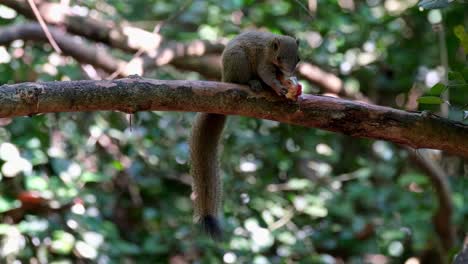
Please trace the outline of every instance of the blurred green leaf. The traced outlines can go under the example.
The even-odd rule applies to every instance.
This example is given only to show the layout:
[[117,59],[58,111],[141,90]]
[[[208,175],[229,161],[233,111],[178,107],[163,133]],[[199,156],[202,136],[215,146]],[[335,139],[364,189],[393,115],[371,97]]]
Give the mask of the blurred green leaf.
[[449,80],[451,84],[465,84],[466,82],[461,73],[456,71],[449,71],[448,74],[448,80]]
[[445,85],[441,83],[438,83],[432,87],[428,92],[427,94],[431,96],[435,96],[438,97],[445,91],[446,87]]
[[400,176],[400,178],[398,180],[398,184],[401,186],[405,187],[412,183],[415,183],[419,185],[425,185],[429,184],[429,182],[427,176],[421,174],[415,173],[407,173]]
[[62,230],[57,230],[59,231],[54,231],[52,238],[51,249],[53,253],[65,255],[70,253],[74,246],[75,241],[75,237],[71,234]]
[[46,179],[45,179],[41,176],[36,175],[33,175],[25,177],[26,187],[29,190],[45,191],[46,190],[49,188],[49,185]]
[[123,165],[120,161],[114,160],[112,163],[113,167],[118,170],[120,171],[124,170],[125,167]]
[[418,97],[417,101],[422,104],[442,104],[443,102],[443,101],[440,97],[432,96],[423,96],[419,98]]
[[18,207],[18,205],[19,205],[17,201],[5,198],[5,197],[0,196],[0,213],[8,211],[14,208]]
[[102,182],[110,180],[112,178],[107,175],[100,173],[84,172],[81,176],[80,178],[82,182],[86,183],[89,182]]
[[467,34],[463,25],[458,25],[454,27],[454,32],[456,36],[460,41],[466,55],[467,53],[468,55],[468,34]]

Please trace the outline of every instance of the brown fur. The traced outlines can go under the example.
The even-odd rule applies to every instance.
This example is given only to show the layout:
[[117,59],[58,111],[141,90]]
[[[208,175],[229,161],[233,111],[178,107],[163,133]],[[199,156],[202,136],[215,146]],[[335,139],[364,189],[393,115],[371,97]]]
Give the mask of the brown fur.
[[[277,35],[265,32],[247,32],[239,35],[228,43],[222,55],[222,81],[250,85],[252,89],[257,90],[265,86],[271,87],[279,96],[284,96],[289,91],[276,77],[278,73],[286,77],[292,76],[298,61],[298,43],[293,37]],[[217,221],[222,197],[222,186],[218,169],[218,150],[219,140],[227,117],[217,114],[199,113],[194,123],[190,141],[191,171],[193,178],[193,189],[195,196],[195,217],[212,237],[217,238],[221,237],[221,230]]]

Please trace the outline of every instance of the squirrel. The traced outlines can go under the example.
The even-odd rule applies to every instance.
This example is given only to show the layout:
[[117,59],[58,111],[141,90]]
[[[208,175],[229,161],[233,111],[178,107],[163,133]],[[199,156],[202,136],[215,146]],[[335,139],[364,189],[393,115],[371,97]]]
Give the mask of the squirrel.
[[[222,53],[222,82],[248,84],[253,91],[257,92],[266,87],[273,89],[279,96],[291,99],[288,95],[288,88],[285,83],[280,81],[293,76],[299,59],[298,52],[298,40],[289,36],[277,35],[267,32],[259,32],[253,31],[240,34],[229,42]],[[218,145],[226,120],[226,115],[207,113],[198,113],[194,122],[190,139],[190,149],[191,171],[193,179],[193,187],[195,214],[195,220],[200,223],[205,232],[215,239],[220,240],[222,232],[218,219],[222,196],[222,185],[219,173],[218,162]]]

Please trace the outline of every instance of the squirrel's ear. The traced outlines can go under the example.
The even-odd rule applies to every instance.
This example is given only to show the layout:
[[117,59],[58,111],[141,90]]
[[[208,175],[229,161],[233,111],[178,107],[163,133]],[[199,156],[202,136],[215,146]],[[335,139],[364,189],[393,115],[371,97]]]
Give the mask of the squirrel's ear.
[[274,38],[271,43],[271,46],[274,51],[277,51],[279,49],[280,43],[278,38]]
[[300,43],[300,40],[296,38],[296,43],[298,47]]

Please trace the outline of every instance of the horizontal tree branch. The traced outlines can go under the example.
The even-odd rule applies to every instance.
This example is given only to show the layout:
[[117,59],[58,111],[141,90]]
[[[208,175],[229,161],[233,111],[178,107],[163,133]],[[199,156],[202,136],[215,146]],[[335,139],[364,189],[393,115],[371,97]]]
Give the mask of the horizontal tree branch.
[[135,77],[109,81],[82,81],[24,83],[0,86],[0,117],[12,117],[57,112],[110,111],[120,111],[131,113],[142,111],[167,111],[206,112],[233,115],[240,115],[271,120],[308,127],[313,127],[346,134],[352,136],[386,140],[416,148],[433,148],[468,157],[468,126],[461,123],[451,121],[431,114],[411,112],[324,96],[304,95],[296,103],[278,97],[268,91],[256,94],[251,92],[246,86],[227,83],[200,81],[156,80]]
[[[93,45],[87,44],[82,38],[71,35],[53,26],[48,26],[49,30],[53,37],[64,54],[72,57],[80,63],[90,64],[102,69],[107,72],[113,72],[121,65],[125,64],[125,62],[117,59],[110,55],[104,48]],[[5,27],[0,27],[0,45],[8,45],[12,42],[19,39],[26,41],[48,42],[45,34],[41,27],[38,23],[29,23],[27,24],[17,25]]]
[[[129,26],[120,26],[111,21],[106,21],[88,16],[81,16],[73,13],[70,7],[66,5],[41,0],[35,2],[41,15],[47,24],[63,26],[71,33],[82,36],[88,39],[103,43],[130,52],[135,52],[141,48],[146,48],[157,45],[160,40],[160,36],[156,36],[151,32]],[[15,10],[22,15],[35,21],[35,16],[26,0],[0,0],[0,4],[7,6]],[[146,44],[139,41],[135,42],[135,39],[146,38]]]
[[[160,47],[151,55],[145,54],[142,58],[141,68],[137,69],[125,69],[121,70],[123,76],[127,76],[133,72],[137,72],[142,73],[149,69],[160,66],[171,64],[182,70],[196,71],[205,76],[212,79],[221,79],[221,62],[220,55],[224,47],[222,43],[214,43],[203,41],[194,41],[189,43],[168,42]],[[67,33],[54,26],[48,26],[49,30],[59,46],[65,54],[72,57],[81,63],[87,63],[102,69],[110,73],[115,71],[126,62],[115,58],[108,53],[106,49],[85,42],[80,38]],[[44,42],[49,43],[41,27],[38,23],[28,23],[26,24],[16,25],[4,27],[0,27],[0,45],[8,45],[12,42],[19,39],[26,41]],[[339,94],[342,90],[342,81],[337,77],[320,69],[320,68],[309,63],[301,63],[298,68],[299,75],[321,87],[327,92]],[[135,64],[130,66],[137,67]]]
[[[88,16],[81,16],[73,13],[70,7],[59,3],[55,3],[43,0],[36,2],[41,15],[48,24],[63,27],[70,33],[81,36],[93,41],[103,43],[109,46],[129,52],[136,52],[140,49],[147,51],[149,56],[160,46],[164,46],[164,51],[169,50],[179,56],[196,55],[200,56],[200,52],[204,52],[201,55],[209,53],[221,53],[224,47],[222,43],[218,42],[200,41],[188,46],[177,42],[167,42],[162,45],[159,44],[164,40],[162,36],[135,26],[131,26],[121,20],[119,25],[112,21],[99,19]],[[30,19],[36,21],[35,17],[31,9],[26,0],[0,0],[0,4],[3,4],[15,10],[22,15]],[[161,61],[156,56],[155,61],[157,67]],[[157,55],[162,52],[156,52]]]
[[[144,67],[145,69],[157,67],[169,64],[178,59],[181,60],[181,59],[194,58],[205,56],[211,54],[215,54],[220,55],[222,52],[225,46],[222,42],[215,42],[196,40],[188,43],[182,43],[174,41],[167,41],[165,42],[153,52],[147,52],[142,57],[144,61]],[[220,73],[220,63],[217,67]]]
[[[187,69],[194,70],[201,69],[200,73],[208,77],[220,76],[220,65],[206,65],[206,60],[199,60],[196,58],[208,54],[216,54],[220,55],[224,47],[224,43],[220,42],[198,41],[186,44],[175,42],[165,42],[161,45],[158,44],[163,40],[162,36],[134,26],[120,26],[111,21],[81,16],[72,13],[70,8],[59,3],[55,3],[42,0],[37,2],[39,10],[45,21],[49,24],[62,26],[71,33],[82,36],[90,40],[104,43],[112,47],[129,52],[135,52],[141,48],[147,52],[144,57],[143,70],[168,64],[173,62],[173,60],[177,60],[174,65]],[[357,98],[361,95],[348,94],[343,88],[343,83],[341,79],[334,74],[326,71],[310,63],[306,62],[300,64],[298,68],[298,73],[300,77],[309,81],[321,88],[326,93],[341,94],[347,97]],[[34,15],[26,0],[0,0],[0,4],[6,5],[26,17],[35,20]],[[180,58],[190,58],[191,63],[185,63]],[[200,66],[194,69],[193,65]],[[151,49],[151,47],[157,47],[157,49]],[[132,72],[144,72],[136,70]],[[217,73],[213,71],[218,68]]]
[[[170,41],[165,43],[153,52],[144,55],[140,64],[127,65],[128,68],[121,69],[122,76],[127,76],[135,72],[142,73],[149,69],[159,66],[163,66],[170,63],[179,68],[186,70],[197,71],[211,78],[216,77],[220,77],[220,62],[218,58],[224,47],[222,43],[213,43],[205,41],[195,41],[187,43],[181,43]],[[81,38],[65,32],[59,28],[54,26],[48,26],[49,30],[57,43],[65,55],[71,56],[79,62],[93,65],[107,72],[111,73],[126,65],[126,62],[113,57],[105,48],[92,44],[88,44]],[[29,23],[25,24],[4,27],[0,27],[0,45],[8,45],[14,41],[20,39],[25,41],[48,42],[46,35],[38,23]],[[203,56],[210,53],[218,54],[214,56],[206,55],[209,57],[217,57],[214,59],[205,59]],[[196,59],[200,56],[199,60]]]

